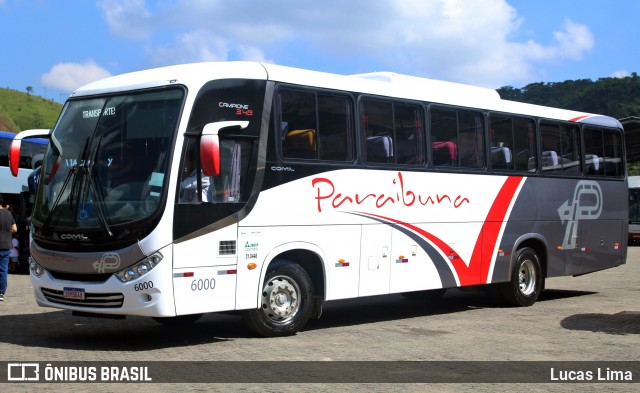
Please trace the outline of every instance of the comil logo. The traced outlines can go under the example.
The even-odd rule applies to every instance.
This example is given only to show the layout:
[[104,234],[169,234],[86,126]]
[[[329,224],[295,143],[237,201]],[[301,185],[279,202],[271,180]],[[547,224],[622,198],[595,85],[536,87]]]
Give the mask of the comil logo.
[[79,233],[75,234],[69,233],[65,233],[60,235],[61,240],[65,240],[84,241],[89,240],[89,238]]
[[8,363],[7,367],[7,371],[8,381],[40,381],[40,372],[38,363]]
[[602,191],[599,184],[594,181],[582,180],[577,183],[574,192],[573,199],[565,202],[558,210],[559,215],[565,228],[564,240],[562,245],[563,249],[573,249],[577,248],[578,226],[579,220],[598,219],[602,211],[603,202]]

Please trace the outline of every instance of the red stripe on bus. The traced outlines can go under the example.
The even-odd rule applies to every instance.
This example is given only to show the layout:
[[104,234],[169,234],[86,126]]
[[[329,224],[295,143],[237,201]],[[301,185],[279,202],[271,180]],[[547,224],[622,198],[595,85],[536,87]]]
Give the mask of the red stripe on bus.
[[568,120],[571,122],[577,122],[583,119],[590,117],[590,115],[583,115],[585,116],[581,116]]
[[482,265],[483,260],[486,263],[482,267],[482,274],[480,278],[480,283],[486,283],[488,279],[488,274],[495,247],[498,240],[499,233],[503,225],[506,225],[505,218],[516,192],[524,178],[522,177],[508,177],[498,194],[486,218],[482,228],[481,235],[477,242],[473,252],[472,263],[477,260],[477,264]]
[[461,286],[464,286],[487,283],[488,274],[495,247],[501,227],[505,224],[505,217],[517,190],[524,178],[520,177],[508,177],[496,197],[486,217],[472,254],[471,261],[468,265],[446,242],[419,227],[391,218],[369,213],[360,213],[375,217],[401,225],[423,236],[431,242],[447,256],[457,275]]

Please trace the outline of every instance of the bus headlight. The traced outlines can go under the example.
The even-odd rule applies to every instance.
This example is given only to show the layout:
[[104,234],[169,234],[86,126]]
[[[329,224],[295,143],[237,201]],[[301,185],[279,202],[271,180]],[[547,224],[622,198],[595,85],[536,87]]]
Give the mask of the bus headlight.
[[37,277],[41,277],[44,273],[45,269],[40,265],[32,258],[30,264],[29,263],[30,269],[30,271]]
[[157,252],[135,264],[114,274],[121,282],[126,283],[136,279],[146,274],[150,271],[161,261],[163,257],[161,253]]

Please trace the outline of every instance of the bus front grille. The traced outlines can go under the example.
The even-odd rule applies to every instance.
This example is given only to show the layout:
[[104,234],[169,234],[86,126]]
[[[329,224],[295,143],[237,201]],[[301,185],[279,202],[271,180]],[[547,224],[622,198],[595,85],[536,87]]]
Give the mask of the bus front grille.
[[84,299],[74,299],[64,298],[64,291],[42,288],[41,291],[47,300],[53,303],[77,306],[95,308],[117,308],[122,307],[124,299],[124,295],[120,293],[85,293]]

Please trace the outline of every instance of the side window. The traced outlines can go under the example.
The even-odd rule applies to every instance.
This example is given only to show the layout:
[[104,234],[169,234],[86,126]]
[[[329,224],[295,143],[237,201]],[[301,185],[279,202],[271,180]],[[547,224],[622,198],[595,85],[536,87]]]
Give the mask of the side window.
[[200,166],[199,151],[199,142],[198,138],[187,138],[185,142],[183,151],[180,178],[178,203],[194,203],[207,202],[212,200],[210,193],[210,186],[211,182],[209,177],[203,177]]
[[423,127],[422,110],[419,106],[376,100],[363,100],[360,106],[362,126],[364,141],[364,160],[369,163],[389,163],[407,165],[420,165],[424,163],[422,143]]
[[485,164],[484,136],[483,117],[480,113],[469,111],[436,108],[430,110],[431,146],[433,165],[437,167],[451,167],[482,168]]
[[352,136],[353,132],[351,119],[353,118],[351,101],[347,97],[318,94],[319,136],[319,157],[321,160],[342,161],[353,161]]
[[337,161],[349,161],[353,160],[352,145],[352,117],[351,102],[347,97],[304,91],[287,90],[283,89],[278,92],[280,114],[279,119],[281,135],[281,149],[283,158],[298,159],[315,159]]
[[536,166],[535,129],[533,121],[526,119],[514,118],[506,116],[496,115],[490,115],[491,159],[493,170],[520,171],[536,171]]
[[280,121],[282,136],[282,154],[284,158],[317,159],[317,118],[315,97],[314,93],[307,92],[287,91],[280,91],[279,95],[281,114]]
[[611,177],[622,177],[624,173],[623,166],[622,143],[622,139],[620,134],[616,132],[603,131],[605,147],[605,175]]
[[361,112],[362,128],[364,135],[364,160],[369,163],[391,163],[395,162],[394,153],[393,108],[391,102],[364,100],[361,103]]
[[1,139],[0,137],[0,166],[9,166],[8,154],[10,146],[12,140],[7,138],[2,137]]
[[518,171],[530,171],[535,172],[537,166],[536,162],[537,158],[536,139],[536,135],[535,124],[532,120],[515,118],[513,121],[514,136],[513,155],[514,169]]
[[584,140],[585,152],[584,156],[585,166],[585,171],[588,176],[600,176],[623,177],[622,156],[622,145],[620,133],[612,131],[588,128],[584,129]]
[[545,123],[541,123],[541,132],[542,154],[541,158],[542,170],[546,173],[558,174],[571,176],[576,175],[581,173],[579,135],[577,127],[563,124]]
[[421,107],[411,105],[395,104],[394,107],[395,117],[394,115],[396,138],[396,155],[398,164],[415,165],[424,165],[423,142],[424,125],[423,118],[423,112]]

